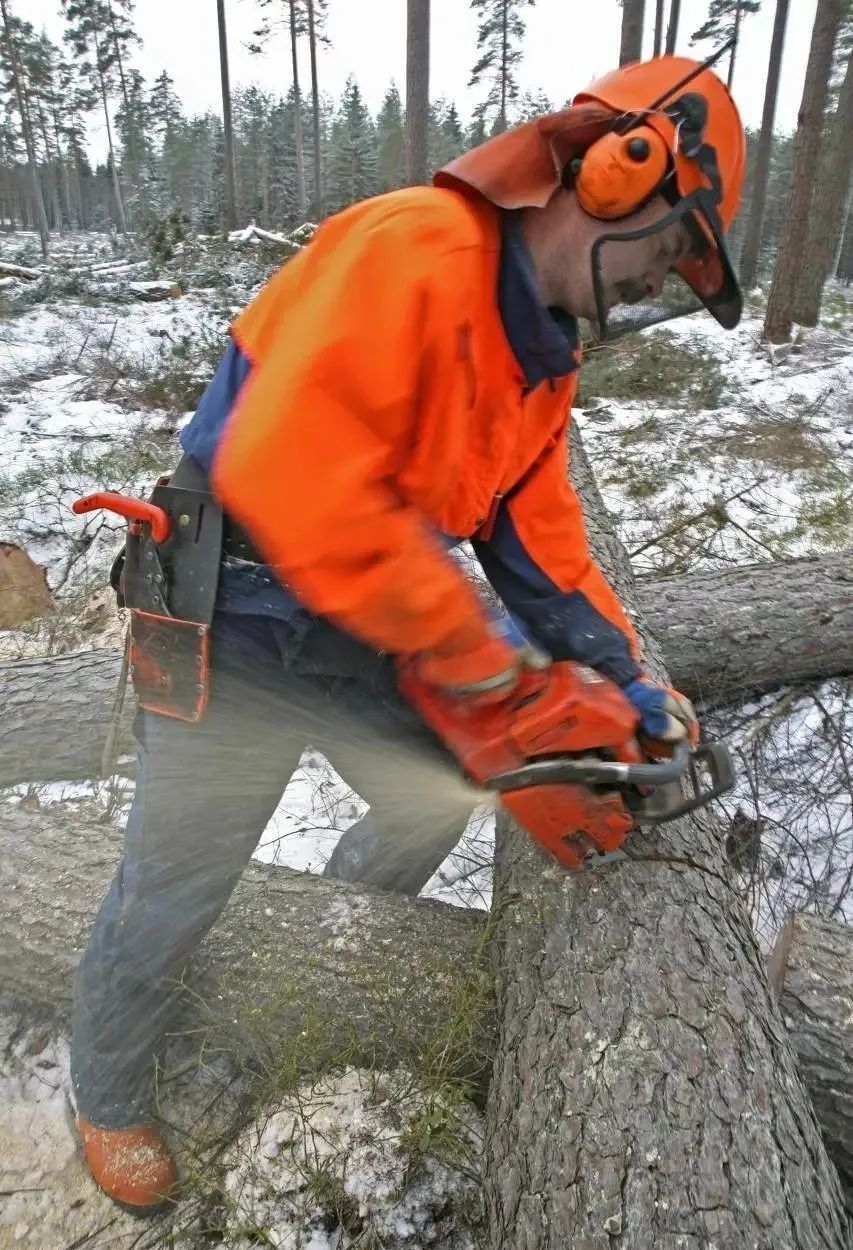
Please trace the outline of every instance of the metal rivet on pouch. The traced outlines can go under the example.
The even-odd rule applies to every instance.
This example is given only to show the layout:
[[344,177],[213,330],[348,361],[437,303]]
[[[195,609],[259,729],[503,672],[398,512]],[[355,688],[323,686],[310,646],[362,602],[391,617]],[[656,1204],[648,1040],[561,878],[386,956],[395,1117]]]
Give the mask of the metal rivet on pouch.
[[190,524],[190,516],[187,514],[181,514],[178,519],[179,526],[185,527]]

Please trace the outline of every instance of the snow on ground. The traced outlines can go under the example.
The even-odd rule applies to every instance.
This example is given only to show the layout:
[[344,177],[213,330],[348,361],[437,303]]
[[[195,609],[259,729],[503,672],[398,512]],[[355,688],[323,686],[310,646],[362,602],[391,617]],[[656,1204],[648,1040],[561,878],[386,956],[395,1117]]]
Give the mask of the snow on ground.
[[[0,1250],[70,1250],[71,1246],[135,1250],[157,1247],[221,1246],[224,1250],[248,1250],[258,1243],[253,1231],[265,1229],[264,1244],[283,1250],[343,1250],[356,1245],[380,1245],[392,1250],[474,1250],[473,1231],[482,1212],[475,1168],[482,1137],[482,1123],[471,1106],[421,1094],[406,1072],[371,1073],[350,1069],[313,1085],[305,1083],[237,1137],[217,1167],[206,1168],[203,1188],[196,1185],[194,1149],[180,1132],[173,1135],[184,1189],[177,1222],[152,1225],[120,1210],[92,1184],[77,1144],[67,1042],[39,1029],[17,1030],[10,1017],[0,1014]],[[445,1160],[423,1152],[427,1136],[443,1133]],[[197,1106],[182,1109],[188,1124],[204,1104],[196,1091]]]

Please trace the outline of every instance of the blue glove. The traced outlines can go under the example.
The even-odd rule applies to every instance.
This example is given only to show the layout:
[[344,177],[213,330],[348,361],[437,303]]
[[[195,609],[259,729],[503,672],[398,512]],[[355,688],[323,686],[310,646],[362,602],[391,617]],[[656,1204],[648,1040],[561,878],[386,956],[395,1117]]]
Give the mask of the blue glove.
[[666,743],[673,743],[686,740],[693,746],[699,741],[699,725],[694,708],[687,698],[675,690],[659,686],[647,678],[636,678],[621,688],[640,715],[640,732],[650,738]]

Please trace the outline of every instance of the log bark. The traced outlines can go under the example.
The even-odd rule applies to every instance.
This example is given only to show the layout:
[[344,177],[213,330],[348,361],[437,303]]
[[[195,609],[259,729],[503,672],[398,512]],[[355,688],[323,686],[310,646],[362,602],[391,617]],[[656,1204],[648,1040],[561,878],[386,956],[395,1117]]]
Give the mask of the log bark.
[[[253,861],[244,873],[220,921],[194,958],[188,994],[176,1032],[187,1029],[197,1050],[205,1034],[214,1034],[239,1063],[268,1050],[271,1038],[292,1035],[307,1016],[325,1023],[331,1054],[336,1047],[354,1063],[410,1061],[439,1038],[464,999],[489,1001],[487,976],[477,972],[484,935],[484,913],[353,886]],[[119,856],[122,838],[116,827],[54,809],[42,811],[0,802],[0,862],[3,866],[3,905],[0,909],[0,996],[64,1024],[72,990],[72,975]],[[462,1063],[473,1075],[493,1047],[489,1007],[469,1013],[477,1025]],[[263,1031],[254,1031],[254,1008],[263,1004]]]
[[829,1153],[839,1171],[849,1211],[853,1214],[853,927],[797,912],[789,919],[775,946],[769,965],[770,980],[776,990],[804,1080],[815,1107]]
[[[724,574],[700,573],[636,583],[637,608],[661,643],[674,684],[691,697],[720,703],[788,683],[805,683],[853,671],[853,552],[739,568]],[[122,657],[118,652],[100,651],[0,664],[0,787],[23,780],[42,781],[99,776],[103,750],[112,719]],[[128,696],[119,719],[118,751],[130,751],[133,699]]]
[[[198,1044],[202,1034],[227,1030],[231,1057],[239,1063],[269,1045],[269,1013],[264,1033],[253,1032],[242,987],[252,986],[252,1004],[278,1004],[274,1019],[283,1032],[296,1026],[307,1007],[326,1022],[330,1045],[352,1046],[351,1022],[357,1025],[353,1061],[412,1060],[447,1024],[450,1012],[468,1000],[467,1018],[478,1022],[464,1059],[473,1078],[483,1073],[495,1050],[492,980],[485,974],[486,914],[374,891],[252,861],[223,916],[195,959],[188,997],[179,1023]],[[0,860],[4,866],[4,907],[0,912],[0,1002],[27,1017],[62,1027],[67,1021],[72,974],[119,853],[121,835],[113,826],[52,809],[42,810],[0,803]],[[853,1004],[850,988],[853,963],[853,929],[797,915],[785,931],[771,959],[770,970],[829,1151],[853,1183]],[[847,1202],[853,1207],[853,1184]]]
[[[652,841],[633,840],[633,858],[595,873],[571,876],[546,859],[518,829],[506,828],[499,842],[495,876],[494,943],[498,981],[498,1043],[487,1105],[485,1189],[490,1245],[500,1250],[613,1250],[697,1250],[714,1245],[730,1250],[843,1250],[850,1240],[838,1178],[828,1157],[778,1009],[768,986],[748,917],[726,874],[721,832],[706,812],[660,828]],[[626,606],[638,604],[628,556],[613,532],[577,438],[572,450],[573,478],[583,501],[593,550]],[[641,624],[649,666],[663,680],[666,675],[655,641]]]

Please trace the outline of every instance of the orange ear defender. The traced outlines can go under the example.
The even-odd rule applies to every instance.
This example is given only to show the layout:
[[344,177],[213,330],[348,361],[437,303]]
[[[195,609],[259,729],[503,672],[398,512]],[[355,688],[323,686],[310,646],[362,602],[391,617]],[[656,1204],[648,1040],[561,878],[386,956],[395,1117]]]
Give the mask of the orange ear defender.
[[584,211],[597,219],[614,220],[631,215],[653,196],[665,179],[670,168],[670,154],[663,136],[649,125],[637,125],[625,132],[612,131],[595,142],[582,157],[571,163],[569,173],[570,185]]

